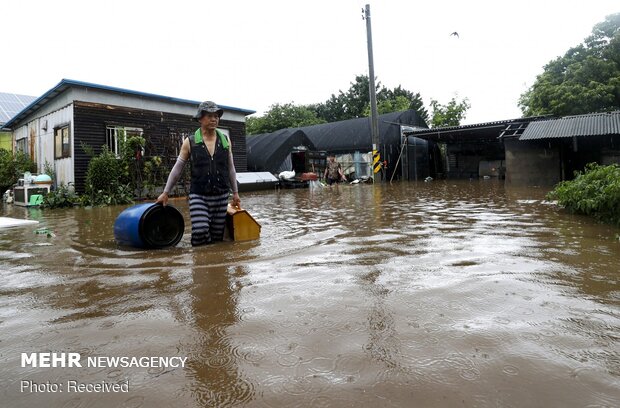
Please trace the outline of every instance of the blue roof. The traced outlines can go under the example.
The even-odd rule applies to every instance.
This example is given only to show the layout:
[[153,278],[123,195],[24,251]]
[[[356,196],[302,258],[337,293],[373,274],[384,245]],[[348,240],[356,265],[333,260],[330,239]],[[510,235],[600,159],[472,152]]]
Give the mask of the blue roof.
[[36,99],[36,97],[10,93],[4,93],[0,92],[0,126],[7,122],[21,111]]
[[[5,128],[9,128],[13,125],[41,107],[54,98],[66,90],[72,87],[83,87],[117,93],[174,103],[191,105],[197,107],[200,103],[200,101],[191,100],[172,97],[109,86],[68,79],[62,79],[57,85],[38,98],[33,101],[4,124]],[[247,116],[255,113],[255,111],[246,109],[223,105],[219,105],[222,109],[241,113]]]

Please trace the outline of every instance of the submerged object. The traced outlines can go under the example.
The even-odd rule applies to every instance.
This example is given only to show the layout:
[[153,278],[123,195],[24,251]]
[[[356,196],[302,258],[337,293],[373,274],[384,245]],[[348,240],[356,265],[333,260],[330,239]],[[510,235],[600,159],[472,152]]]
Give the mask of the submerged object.
[[318,175],[315,173],[310,172],[308,173],[302,173],[301,176],[301,180],[304,181],[314,181],[318,180]]
[[226,221],[226,225],[231,239],[235,241],[242,241],[258,239],[260,236],[261,226],[247,211],[240,208],[229,205],[227,209]]
[[150,203],[140,204],[128,208],[121,212],[117,218],[114,225],[114,234],[116,242],[120,245],[142,248],[163,248],[177,245],[182,238],[184,231],[184,220],[182,214],[174,207],[170,205],[164,206],[160,204]]

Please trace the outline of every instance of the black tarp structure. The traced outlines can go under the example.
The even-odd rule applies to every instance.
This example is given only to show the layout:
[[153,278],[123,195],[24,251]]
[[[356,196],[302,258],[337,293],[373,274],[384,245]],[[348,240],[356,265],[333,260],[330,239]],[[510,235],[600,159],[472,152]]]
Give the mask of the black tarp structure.
[[[357,118],[343,121],[300,128],[319,150],[325,150],[331,153],[350,153],[355,151],[368,152],[372,151],[372,145],[370,125],[370,118]],[[379,125],[379,148],[383,151],[383,146],[393,146],[398,148],[400,144],[400,125],[427,128],[426,124],[416,111],[412,110],[397,112],[379,115],[378,119]]]
[[248,160],[248,171],[267,171],[273,173],[291,169],[285,167],[285,163],[290,160],[290,155],[293,150],[298,147],[303,146],[308,150],[317,150],[315,146],[306,135],[303,131],[296,129],[283,129],[275,132],[266,134],[250,135],[246,137]]
[[[248,171],[266,171],[275,172],[279,170],[293,148],[300,145],[305,145],[310,150],[320,150],[336,154],[348,154],[358,152],[367,153],[372,151],[372,145],[370,125],[370,118],[360,118],[299,128],[282,129],[273,133],[247,136]],[[403,111],[379,115],[379,149],[382,155],[382,160],[386,160],[394,167],[399,155],[401,138],[400,125],[427,128],[426,124],[415,110]]]

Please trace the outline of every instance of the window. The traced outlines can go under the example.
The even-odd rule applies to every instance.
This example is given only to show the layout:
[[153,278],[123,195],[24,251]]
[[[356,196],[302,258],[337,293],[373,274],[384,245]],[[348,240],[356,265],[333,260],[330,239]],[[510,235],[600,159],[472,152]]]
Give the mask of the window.
[[16,151],[18,152],[27,153],[27,138],[21,138],[23,139],[16,140]]
[[169,135],[168,140],[164,141],[163,150],[164,154],[163,155],[168,157],[174,161],[179,154],[182,146],[183,142],[190,134],[189,130],[185,129],[179,129],[169,128]]
[[116,156],[120,156],[121,141],[125,141],[127,137],[138,136],[143,136],[143,129],[136,127],[111,126],[107,126],[106,131],[106,144],[111,152],[113,152]]
[[68,125],[54,129],[54,134],[55,156],[54,154],[55,159],[66,158],[71,156],[70,134]]

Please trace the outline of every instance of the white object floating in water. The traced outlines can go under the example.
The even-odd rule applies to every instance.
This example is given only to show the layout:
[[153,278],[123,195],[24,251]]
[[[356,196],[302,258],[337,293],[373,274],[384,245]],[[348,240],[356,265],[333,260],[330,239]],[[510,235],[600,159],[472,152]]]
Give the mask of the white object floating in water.
[[294,178],[295,176],[295,171],[284,171],[278,174],[280,179],[289,180]]
[[35,225],[39,223],[38,221],[31,220],[27,220],[5,217],[0,217],[0,228],[5,228],[30,225]]

